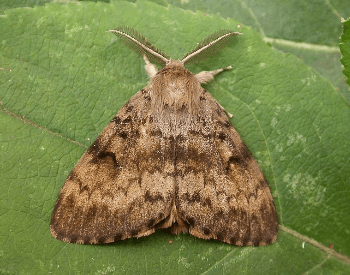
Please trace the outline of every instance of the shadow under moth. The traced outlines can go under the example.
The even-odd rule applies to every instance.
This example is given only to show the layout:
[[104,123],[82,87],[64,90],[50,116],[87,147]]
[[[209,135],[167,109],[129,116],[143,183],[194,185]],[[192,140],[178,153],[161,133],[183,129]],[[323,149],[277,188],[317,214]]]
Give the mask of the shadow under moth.
[[[184,64],[193,63],[215,53],[240,33],[223,30],[217,31],[202,41],[180,61],[173,60],[154,46],[142,35],[129,27],[122,27],[110,31],[119,37],[124,43],[143,56],[147,73],[151,77],[148,85],[135,94],[121,109],[78,162],[69,175],[62,189],[52,214],[50,229],[53,237],[66,242],[88,244],[98,244],[114,242],[133,237],[139,238],[154,233],[156,229],[169,228],[175,234],[187,232],[196,237],[204,239],[214,239],[239,246],[272,244],[276,239],[278,228],[276,211],[269,187],[261,171],[251,154],[230,122],[225,111],[201,85],[213,79],[214,75],[232,67],[193,74],[184,68]],[[159,72],[151,62],[160,63],[164,66]]]

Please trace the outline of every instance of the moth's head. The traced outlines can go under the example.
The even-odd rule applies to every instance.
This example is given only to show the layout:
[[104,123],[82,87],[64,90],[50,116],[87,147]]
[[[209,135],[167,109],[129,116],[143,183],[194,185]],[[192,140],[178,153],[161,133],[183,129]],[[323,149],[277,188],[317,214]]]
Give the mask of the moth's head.
[[163,76],[172,78],[173,77],[179,78],[184,77],[188,77],[192,75],[192,73],[188,71],[188,70],[184,68],[184,64],[181,61],[177,60],[172,60],[170,59],[166,64],[158,73],[158,75],[162,75]]
[[166,61],[166,67],[184,67],[184,66],[183,62],[178,60],[174,60],[170,59],[167,63]]

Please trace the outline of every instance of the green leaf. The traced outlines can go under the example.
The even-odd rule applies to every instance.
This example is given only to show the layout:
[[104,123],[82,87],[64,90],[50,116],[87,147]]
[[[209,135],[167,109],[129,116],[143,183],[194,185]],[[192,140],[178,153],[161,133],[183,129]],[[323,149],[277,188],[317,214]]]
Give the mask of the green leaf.
[[[349,159],[350,147],[349,106],[340,93],[314,69],[308,67],[294,55],[281,53],[265,42],[259,33],[239,22],[214,15],[204,17],[202,12],[193,13],[171,6],[165,7],[146,1],[135,2],[111,1],[111,4],[100,2],[83,2],[61,5],[52,3],[43,7],[8,9],[0,19],[1,46],[0,61],[0,145],[0,273],[11,274],[75,273],[160,274],[218,274],[250,274],[349,273],[350,258],[349,227],[350,171]],[[174,58],[178,58],[195,47],[197,42],[218,29],[230,29],[243,33],[235,42],[204,62],[188,67],[192,71],[211,70],[232,65],[233,69],[220,74],[206,88],[226,110],[234,115],[232,122],[260,165],[273,193],[278,213],[280,232],[276,243],[266,247],[237,247],[215,241],[206,241],[187,235],[175,236],[164,231],[145,238],[133,239],[107,245],[81,245],[64,243],[53,238],[49,231],[50,216],[60,190],[68,174],[82,154],[128,99],[148,82],[142,57],[132,52],[107,31],[121,25],[130,26],[144,34],[150,42]],[[334,249],[328,248],[328,244],[334,244]]]
[[340,49],[343,56],[342,57],[341,61],[344,67],[344,71],[343,69],[344,74],[347,78],[347,82],[350,86],[350,19],[348,19],[343,21],[343,32],[341,36],[341,38]]
[[50,2],[52,1],[44,0],[20,0],[12,1],[4,0],[0,0],[0,14],[3,14],[5,10],[20,7],[33,7],[37,5],[41,5],[42,6],[46,4],[44,3]]

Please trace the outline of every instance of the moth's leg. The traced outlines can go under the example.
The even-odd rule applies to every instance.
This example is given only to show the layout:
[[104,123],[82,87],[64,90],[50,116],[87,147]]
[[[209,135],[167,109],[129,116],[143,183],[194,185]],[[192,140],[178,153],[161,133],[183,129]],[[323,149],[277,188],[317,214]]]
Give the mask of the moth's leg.
[[[212,71],[203,71],[195,75],[196,79],[201,83],[206,83],[210,81],[215,77],[213,76],[225,70],[233,69],[232,68],[232,66],[228,66],[228,67],[220,69],[219,69]],[[234,116],[227,111],[217,102],[221,109],[222,109],[225,111],[229,118],[231,118]]]
[[228,66],[228,67],[220,69],[219,69],[212,71],[203,71],[195,75],[196,79],[201,83],[206,83],[210,81],[215,77],[213,76],[225,70],[228,70],[232,68],[232,66]]
[[150,63],[150,62],[146,56],[147,55],[143,55],[143,58],[146,64],[145,67],[147,73],[150,77],[150,78],[154,77],[157,73],[158,72],[156,66],[154,64]]

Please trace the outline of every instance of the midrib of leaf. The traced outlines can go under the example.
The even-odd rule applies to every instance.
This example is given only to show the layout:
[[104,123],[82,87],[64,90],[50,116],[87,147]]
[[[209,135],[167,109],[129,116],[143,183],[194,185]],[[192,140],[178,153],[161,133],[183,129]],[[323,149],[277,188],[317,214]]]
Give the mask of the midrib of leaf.
[[6,109],[6,108],[0,100],[0,109],[5,113],[17,119],[26,124],[29,124],[33,127],[41,130],[47,133],[58,137],[63,138],[67,141],[71,143],[87,149],[87,145],[86,147],[85,145],[80,143],[77,141],[64,137],[60,134],[47,129],[48,128],[39,125],[34,122],[27,119],[26,117],[18,115]]
[[330,53],[336,53],[340,54],[340,50],[339,47],[334,46],[320,45],[308,43],[300,42],[296,42],[288,40],[264,37],[264,40],[269,43],[272,43],[287,46],[298,49],[305,49],[315,51]]
[[330,255],[347,264],[350,265],[350,257],[344,255],[336,252],[336,251],[332,249],[327,247],[313,239],[299,233],[298,232],[291,229],[282,225],[279,225],[279,230],[281,230],[301,240],[314,246],[320,250],[325,252]]
[[[316,265],[311,269],[305,272],[304,274],[306,274],[311,271],[317,268],[322,266],[326,261],[330,259],[330,257],[333,257],[349,265],[350,265],[350,257],[344,255],[336,252],[332,249],[327,247],[313,239],[310,238],[282,225],[279,225],[279,230],[283,231],[290,235],[295,237],[305,242],[310,244],[320,250],[326,253],[327,253],[327,255],[324,260]],[[224,261],[232,254],[237,250],[235,248],[228,253],[222,259],[218,261],[204,272],[201,274],[206,274],[211,270],[218,266]]]
[[318,268],[322,267],[330,258],[330,257],[328,254],[323,261],[316,265],[314,267],[303,273],[303,274],[307,275],[305,274],[310,274],[310,273]]
[[342,17],[338,12],[333,6],[330,2],[329,0],[325,0],[325,3],[329,6],[332,11],[334,15],[336,15],[339,19],[339,21]]
[[[332,47],[324,45],[319,45],[300,42],[295,42],[282,39],[269,38],[265,36],[265,33],[263,28],[259,22],[253,11],[250,7],[248,7],[246,3],[240,1],[242,7],[244,7],[249,13],[259,28],[259,33],[263,36],[265,41],[267,42],[271,42],[278,43],[278,44],[291,46],[297,48],[310,49],[318,51],[323,51],[333,53],[340,53],[339,47]],[[335,16],[338,17],[339,21],[340,21],[342,17],[329,1],[330,0],[325,0],[326,3],[330,8]]]
[[[259,28],[259,31],[262,36],[265,37],[265,33],[262,27],[259,22],[259,21],[255,15],[251,8],[247,8],[247,9],[249,13],[252,17],[256,23]],[[244,6],[247,7],[245,3],[242,3],[243,8]]]

